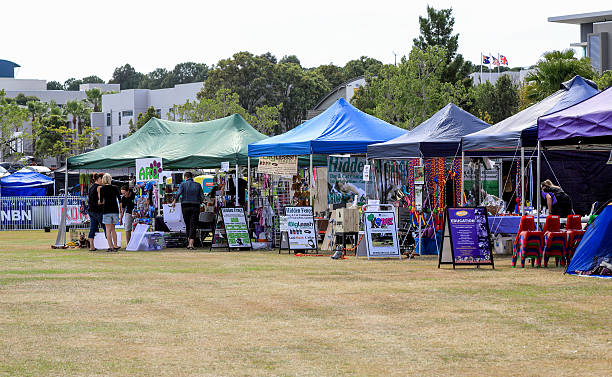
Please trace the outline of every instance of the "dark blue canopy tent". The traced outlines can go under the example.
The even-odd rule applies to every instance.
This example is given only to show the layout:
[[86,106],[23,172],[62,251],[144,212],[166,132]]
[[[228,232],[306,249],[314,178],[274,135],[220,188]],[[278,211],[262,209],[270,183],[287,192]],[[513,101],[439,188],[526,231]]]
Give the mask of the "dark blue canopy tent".
[[5,196],[46,196],[47,188],[53,185],[53,179],[42,174],[34,172],[17,172],[0,179],[0,195]]
[[285,155],[340,154],[365,154],[368,145],[390,140],[406,133],[407,131],[363,112],[354,107],[341,97],[339,100],[321,114],[307,121],[286,133],[250,144],[248,148],[248,157],[279,156]]
[[428,157],[454,157],[460,152],[461,137],[488,128],[489,124],[453,104],[449,103],[431,117],[406,134],[386,142],[369,145],[367,149],[368,158],[377,159],[394,159]]
[[539,117],[564,109],[591,97],[599,92],[595,83],[576,75],[573,79],[563,83],[561,89],[541,101],[518,113],[484,130],[464,136],[462,140],[463,150],[466,156],[514,156],[519,148],[534,148],[537,144],[538,127],[537,122]]

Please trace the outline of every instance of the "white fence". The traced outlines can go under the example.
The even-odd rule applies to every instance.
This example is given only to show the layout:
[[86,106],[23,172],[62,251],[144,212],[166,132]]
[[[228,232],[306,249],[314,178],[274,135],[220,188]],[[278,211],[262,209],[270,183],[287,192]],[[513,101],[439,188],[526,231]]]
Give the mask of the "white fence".
[[[0,230],[32,230],[48,228],[57,229],[59,214],[64,198],[63,196],[55,196],[53,197],[0,197]],[[87,200],[83,197],[77,196],[68,196],[68,209],[67,218],[73,221],[67,221],[68,224],[72,222],[74,227],[84,227],[88,225],[82,223],[87,221],[87,217],[81,210],[82,201]],[[56,220],[52,222],[52,214]]]

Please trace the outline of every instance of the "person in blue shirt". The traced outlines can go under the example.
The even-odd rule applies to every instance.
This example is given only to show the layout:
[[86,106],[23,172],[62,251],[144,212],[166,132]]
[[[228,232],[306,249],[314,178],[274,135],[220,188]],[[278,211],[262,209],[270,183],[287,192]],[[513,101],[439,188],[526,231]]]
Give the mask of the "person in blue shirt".
[[184,221],[186,225],[186,230],[188,238],[188,244],[187,249],[194,250],[194,244],[197,224],[199,219],[200,207],[201,204],[204,200],[204,193],[201,185],[193,180],[193,174],[190,172],[184,172],[184,180],[181,184],[172,205],[174,207],[178,199],[180,198],[182,212]]

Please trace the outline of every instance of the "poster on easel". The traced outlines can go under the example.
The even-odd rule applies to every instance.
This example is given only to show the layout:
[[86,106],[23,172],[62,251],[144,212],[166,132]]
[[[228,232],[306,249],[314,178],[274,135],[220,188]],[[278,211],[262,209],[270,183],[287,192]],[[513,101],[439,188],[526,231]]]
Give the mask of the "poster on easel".
[[318,250],[317,238],[312,207],[306,206],[301,207],[285,207],[285,215],[287,218],[287,223],[289,246],[289,250]]
[[368,258],[396,258],[401,259],[401,255],[398,241],[396,217],[394,210],[384,210],[374,211],[367,209],[364,213],[364,226]]
[[216,216],[214,224],[214,230],[212,238],[211,246],[211,250],[214,248],[227,248],[229,247],[226,233],[224,225],[219,216]]
[[487,211],[485,207],[464,207],[460,208],[448,208],[446,215],[450,238],[450,251],[443,248],[439,255],[438,269],[443,264],[452,264],[454,269],[456,265],[470,265],[474,266],[487,265],[491,265],[494,269],[494,263],[487,216]]
[[243,208],[235,208],[223,207],[221,210],[228,246],[230,248],[251,248],[252,246],[247,223]]

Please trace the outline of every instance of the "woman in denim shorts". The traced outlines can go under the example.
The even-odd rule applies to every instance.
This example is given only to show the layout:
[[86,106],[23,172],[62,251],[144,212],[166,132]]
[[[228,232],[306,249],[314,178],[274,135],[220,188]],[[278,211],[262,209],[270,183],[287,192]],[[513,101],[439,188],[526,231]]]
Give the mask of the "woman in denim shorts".
[[120,200],[120,193],[118,188],[112,185],[112,178],[110,174],[106,173],[102,178],[102,186],[98,187],[99,204],[102,205],[102,222],[106,228],[106,236],[109,248],[106,250],[109,252],[118,251],[120,247],[117,243],[117,236],[115,228],[115,224],[120,222],[118,201]]

